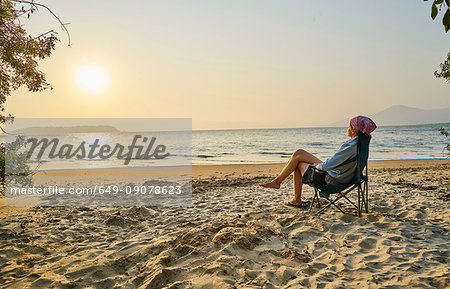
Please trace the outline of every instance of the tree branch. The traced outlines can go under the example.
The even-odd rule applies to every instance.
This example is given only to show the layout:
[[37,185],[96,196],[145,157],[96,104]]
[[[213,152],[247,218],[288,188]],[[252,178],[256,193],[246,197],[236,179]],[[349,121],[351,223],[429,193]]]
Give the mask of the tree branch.
[[33,38],[33,39],[37,39],[46,35],[50,33],[54,33],[57,34],[59,33],[53,30],[49,30],[51,31],[48,31],[40,35]]
[[61,19],[47,6],[43,4],[39,3],[35,3],[33,0],[29,1],[23,0],[10,0],[13,2],[18,3],[22,3],[27,4],[37,9],[39,7],[43,7],[57,19],[63,29],[66,33],[68,37],[68,46],[71,46],[71,41],[70,34],[66,26],[67,25],[71,23],[63,23]]

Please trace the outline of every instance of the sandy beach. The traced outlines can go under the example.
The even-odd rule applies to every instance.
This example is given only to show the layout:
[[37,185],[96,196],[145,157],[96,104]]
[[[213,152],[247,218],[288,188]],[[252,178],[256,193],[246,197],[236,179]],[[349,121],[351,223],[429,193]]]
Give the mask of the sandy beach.
[[[283,164],[255,165],[225,165],[193,166],[192,171],[192,207],[163,207],[159,206],[121,207],[0,207],[0,288],[440,288],[446,288],[450,285],[449,266],[450,255],[449,216],[450,160],[369,161],[369,213],[360,218],[353,211],[345,216],[332,208],[321,215],[307,214],[306,210],[286,207],[281,204],[292,196],[292,176],[287,179],[280,190],[264,189],[257,185],[277,175]],[[73,171],[81,175],[80,180],[86,181],[86,174],[92,174],[92,182],[98,181],[98,174],[109,174],[115,178],[114,171]],[[123,177],[125,182],[133,182],[136,175],[153,174],[142,168],[136,168]],[[310,199],[314,190],[305,185],[303,199]]]

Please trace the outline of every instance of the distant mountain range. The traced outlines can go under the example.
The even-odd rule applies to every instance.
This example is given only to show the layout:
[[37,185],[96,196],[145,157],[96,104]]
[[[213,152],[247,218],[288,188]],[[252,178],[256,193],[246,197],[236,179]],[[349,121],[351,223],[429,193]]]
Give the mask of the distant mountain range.
[[[412,125],[423,124],[442,123],[446,123],[450,122],[450,107],[439,109],[426,110],[417,108],[400,105],[394,105],[382,111],[375,113],[366,115],[369,117],[379,126],[398,125]],[[329,126],[348,126],[349,120],[351,119],[346,119],[329,124]]]
[[43,135],[47,134],[51,135],[51,134],[74,133],[114,133],[119,132],[115,127],[111,126],[101,125],[95,126],[82,126],[60,127],[32,127],[26,128],[10,131],[7,133],[18,134],[30,134]]

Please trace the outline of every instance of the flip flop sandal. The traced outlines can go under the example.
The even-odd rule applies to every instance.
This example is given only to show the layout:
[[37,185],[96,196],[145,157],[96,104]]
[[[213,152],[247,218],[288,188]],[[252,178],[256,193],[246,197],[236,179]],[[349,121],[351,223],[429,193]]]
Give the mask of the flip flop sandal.
[[297,205],[293,204],[288,201],[287,203],[284,203],[284,205],[297,208],[308,208],[311,202],[310,201],[306,201],[302,202],[302,204],[301,205]]

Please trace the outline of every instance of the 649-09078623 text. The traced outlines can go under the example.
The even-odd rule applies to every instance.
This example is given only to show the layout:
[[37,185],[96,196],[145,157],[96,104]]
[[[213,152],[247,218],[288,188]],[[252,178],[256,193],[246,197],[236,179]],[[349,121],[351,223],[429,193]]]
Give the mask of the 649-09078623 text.
[[10,187],[7,193],[10,195],[78,195],[115,195],[120,193],[124,193],[130,195],[178,195],[182,194],[182,185],[148,186],[126,186],[122,187],[114,185],[102,186],[104,185],[97,185],[90,187],[70,187],[68,188],[55,185],[56,186],[38,187],[33,186],[29,187]]

